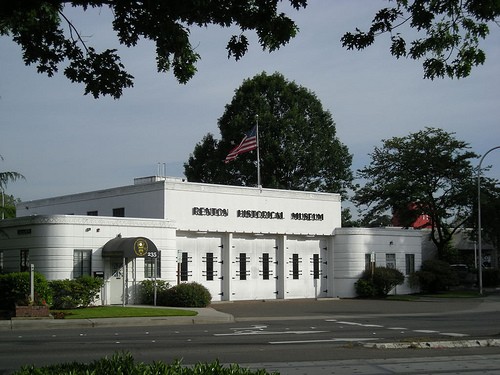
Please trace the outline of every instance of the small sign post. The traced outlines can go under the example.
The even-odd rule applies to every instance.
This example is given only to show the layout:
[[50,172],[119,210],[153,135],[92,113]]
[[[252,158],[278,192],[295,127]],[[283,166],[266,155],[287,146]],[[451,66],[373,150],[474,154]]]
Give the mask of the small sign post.
[[33,303],[34,303],[34,264],[30,264],[30,302]]

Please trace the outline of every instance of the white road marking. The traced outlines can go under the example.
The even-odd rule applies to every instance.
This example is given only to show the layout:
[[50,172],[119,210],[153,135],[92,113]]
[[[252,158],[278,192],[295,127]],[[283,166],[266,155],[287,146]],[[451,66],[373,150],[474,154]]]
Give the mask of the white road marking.
[[470,336],[468,334],[452,333],[441,333],[439,334],[444,336],[459,337],[466,337]]
[[246,330],[248,331],[236,331],[232,333],[228,333],[214,334],[214,336],[230,336],[253,335],[276,335],[291,334],[300,335],[305,334],[326,333],[330,331],[317,331],[319,330],[311,331],[252,331]]
[[335,342],[351,342],[368,341],[372,341],[377,340],[379,339],[369,338],[336,338],[338,339],[334,339],[312,340],[308,340],[286,341],[277,341],[269,342],[269,344],[301,344],[314,343]]
[[413,330],[413,332],[422,333],[439,333],[439,331],[431,330]]

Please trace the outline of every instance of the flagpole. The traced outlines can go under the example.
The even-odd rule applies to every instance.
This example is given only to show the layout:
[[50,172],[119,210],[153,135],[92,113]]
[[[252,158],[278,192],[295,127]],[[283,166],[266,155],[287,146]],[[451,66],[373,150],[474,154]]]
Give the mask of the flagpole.
[[258,113],[256,116],[256,133],[257,153],[257,185],[259,189],[263,187],[261,185],[260,166],[260,161],[259,142],[259,130]]

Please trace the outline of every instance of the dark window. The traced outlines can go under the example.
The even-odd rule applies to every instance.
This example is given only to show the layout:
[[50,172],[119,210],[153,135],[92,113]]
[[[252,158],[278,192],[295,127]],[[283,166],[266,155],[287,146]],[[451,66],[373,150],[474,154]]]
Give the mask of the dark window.
[[415,255],[413,254],[405,254],[406,268],[406,275],[409,275],[415,272]]
[[300,273],[299,265],[300,261],[299,258],[299,254],[292,254],[292,275],[293,279],[299,279]]
[[270,262],[269,253],[263,253],[262,256],[262,275],[264,280],[269,280],[270,276]]
[[214,280],[214,257],[213,253],[206,253],[206,279],[207,281],[211,281]]
[[147,278],[161,278],[161,251],[158,251],[158,256],[154,258],[148,257],[147,256],[144,260],[144,277]]
[[242,280],[246,280],[247,278],[247,260],[246,253],[240,253],[239,258],[239,279]]
[[320,277],[320,261],[319,254],[313,254],[313,279],[319,279]]
[[89,211],[87,212],[87,216],[98,216],[98,211],[96,210],[94,211]]
[[396,254],[392,253],[388,253],[387,255],[386,253],[386,266],[387,268],[396,269]]
[[3,273],[4,263],[4,253],[1,249],[0,251],[0,274]]
[[188,281],[189,272],[188,265],[189,260],[188,253],[186,252],[182,252],[181,264],[180,271],[180,280],[183,281]]
[[112,212],[113,212],[113,217],[125,217],[125,208],[121,207],[123,208],[114,208]]
[[372,255],[370,253],[366,253],[365,256],[365,270],[367,271],[371,270],[371,259]]
[[91,258],[92,250],[74,250],[73,263],[73,278],[77,278],[83,276],[91,276]]
[[29,266],[30,262],[29,257],[29,250],[27,249],[23,249],[21,250],[20,251],[20,270],[21,272],[25,272],[29,271]]

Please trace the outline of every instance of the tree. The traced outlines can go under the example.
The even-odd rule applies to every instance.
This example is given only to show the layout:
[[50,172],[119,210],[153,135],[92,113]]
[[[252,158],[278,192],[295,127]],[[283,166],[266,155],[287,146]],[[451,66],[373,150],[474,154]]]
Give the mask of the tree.
[[366,213],[369,216],[381,215],[388,211],[396,212],[406,219],[408,226],[419,215],[428,215],[431,226],[431,239],[436,246],[440,257],[445,257],[446,247],[454,232],[466,222],[470,217],[475,198],[474,169],[471,165],[470,159],[478,157],[475,153],[471,152],[467,143],[455,139],[454,133],[448,133],[440,129],[427,128],[423,130],[403,137],[395,137],[384,141],[381,148],[376,147],[371,155],[372,160],[370,165],[358,171],[358,177],[366,179],[367,183],[356,192],[353,199],[358,206],[362,205],[367,206]]
[[[7,171],[3,172],[0,172],[0,195],[1,199],[0,202],[0,206],[1,218],[12,217],[12,205],[14,202],[13,196],[7,196],[5,193],[6,188],[9,181],[15,181],[19,179],[24,179],[25,177],[21,174],[17,172]],[[3,160],[3,158],[0,154],[0,160]]]
[[336,130],[331,114],[323,109],[320,102],[312,92],[287,80],[279,73],[269,75],[263,73],[245,81],[237,90],[230,104],[226,105],[225,112],[217,122],[221,133],[221,140],[216,140],[210,133],[196,146],[188,161],[184,165],[186,178],[191,181],[247,186],[255,186],[257,182],[256,153],[252,151],[238,156],[235,160],[225,164],[223,161],[236,142],[240,142],[245,132],[251,129],[256,123],[258,115],[261,176],[262,185],[269,188],[288,189],[345,193],[353,178],[350,168],[352,158],[346,146],[341,143],[336,136]]
[[[109,95],[115,98],[121,97],[123,89],[133,86],[133,76],[126,71],[116,50],[111,48],[99,52],[86,41],[78,26],[73,24],[65,15],[66,6],[77,7],[85,11],[91,8],[105,7],[111,9],[114,16],[113,27],[122,45],[133,48],[142,38],[155,42],[157,68],[159,72],[171,71],[180,83],[186,83],[196,72],[196,63],[201,58],[189,40],[190,30],[194,27],[206,27],[210,25],[225,27],[238,26],[241,33],[231,36],[227,44],[228,57],[233,57],[238,60],[245,55],[249,44],[246,32],[254,30],[263,49],[273,51],[288,43],[298,33],[298,26],[287,16],[278,10],[278,4],[283,0],[268,0],[264,1],[246,0],[205,1],[191,0],[176,1],[165,0],[132,1],[122,0],[27,0],[21,1],[3,1],[0,10],[0,35],[8,35],[22,48],[25,65],[36,64],[38,72],[53,76],[65,62],[64,74],[73,82],[84,83],[86,94],[90,94],[97,98],[102,95]],[[388,32],[391,36],[391,54],[399,58],[404,56],[414,59],[424,59],[424,77],[431,78],[447,76],[460,78],[469,75],[472,67],[484,63],[486,54],[479,48],[479,41],[489,34],[488,22],[495,21],[500,12],[500,2],[496,0],[393,0],[393,6],[378,11],[368,32],[357,29],[355,33],[346,33],[341,40],[342,44],[349,49],[362,49],[374,43],[375,36]],[[399,31],[404,25],[409,26],[411,35],[416,35],[416,39],[408,43]],[[307,6],[307,0],[288,0],[289,5],[298,10]]]
[[[123,89],[133,85],[133,76],[126,72],[115,48],[98,52],[85,41],[78,29],[64,14],[66,6],[79,7],[85,11],[89,8],[110,7],[114,16],[113,27],[122,45],[133,47],[143,38],[155,42],[157,67],[159,72],[171,71],[180,83],[185,83],[196,73],[196,62],[201,58],[189,41],[190,28],[217,25],[223,27],[238,26],[241,32],[231,37],[227,44],[228,55],[238,60],[247,52],[248,40],[244,33],[255,29],[262,49],[273,51],[284,45],[297,34],[298,29],[294,22],[283,13],[279,13],[277,7],[280,0],[262,1],[244,1],[240,0],[208,1],[187,0],[179,1],[154,0],[140,1],[113,0],[109,1],[87,0],[64,1],[59,0],[3,1],[0,11],[0,35],[10,35],[14,41],[22,47],[25,65],[36,64],[38,72],[52,76],[62,63],[67,63],[63,74],[73,82],[85,83],[85,94],[92,94],[96,99],[101,95],[110,95],[115,98],[120,98]],[[295,9],[306,8],[307,0],[288,0]]]
[[[404,0],[394,0],[391,7],[384,8],[378,11],[374,17],[371,26],[367,32],[356,29],[355,33],[347,32],[341,39],[342,45],[350,49],[363,49],[373,44],[377,36],[381,34],[390,34],[391,43],[390,48],[390,53],[397,58],[405,57],[417,60],[423,59],[424,77],[432,79],[439,77],[461,78],[469,75],[473,67],[484,63],[486,58],[484,51],[479,46],[480,40],[485,39],[489,32],[488,24],[496,21],[500,14],[500,0],[416,0],[412,1]],[[400,31],[405,26],[409,26],[409,32],[411,41],[404,37]]]

